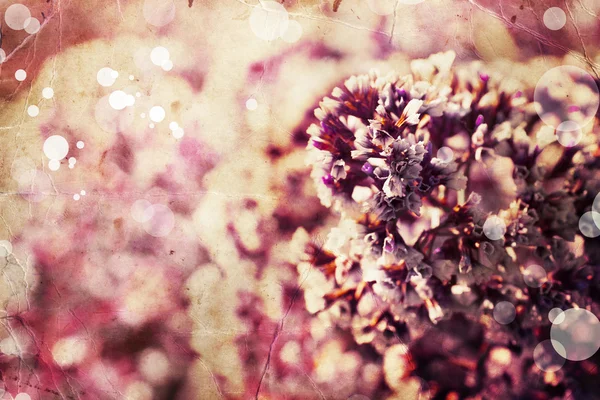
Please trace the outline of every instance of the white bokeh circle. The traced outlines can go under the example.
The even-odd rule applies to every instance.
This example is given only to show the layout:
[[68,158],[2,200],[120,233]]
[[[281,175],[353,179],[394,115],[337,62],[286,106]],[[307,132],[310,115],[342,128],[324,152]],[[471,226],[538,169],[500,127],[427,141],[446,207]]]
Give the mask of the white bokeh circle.
[[594,355],[600,347],[600,323],[597,317],[591,312],[585,309],[578,309],[573,308],[563,311],[564,319],[558,323],[553,323],[550,333],[553,344],[558,343],[562,346],[562,349],[555,345],[555,349],[560,355],[569,360],[574,361],[580,361],[585,360]]
[[60,160],[64,158],[68,153],[69,149],[69,145],[66,139],[59,135],[52,135],[45,140],[43,147],[43,151],[47,158],[56,160]]
[[161,27],[166,25],[174,19],[176,11],[174,0],[144,0],[142,13],[147,23],[156,27]]
[[249,20],[250,27],[253,33],[262,40],[268,41],[272,41],[280,37],[281,33],[286,31],[288,27],[289,21],[288,13],[284,6],[277,2],[273,1],[263,1],[252,8]]
[[550,126],[563,132],[570,132],[577,129],[581,129],[595,117],[600,101],[598,88],[594,79],[589,73],[578,67],[571,65],[563,65],[548,70],[537,82],[534,92],[535,109],[543,122]]
[[523,278],[526,285],[533,288],[537,288],[541,287],[547,278],[547,274],[544,268],[539,265],[532,264],[528,266],[523,272]]
[[174,215],[170,208],[161,204],[155,204],[151,206],[152,217],[142,223],[145,231],[152,236],[157,237],[165,237],[173,230],[175,222]]
[[561,344],[551,340],[546,340],[539,343],[535,348],[533,352],[533,359],[537,367],[541,370],[547,372],[555,372],[561,369],[565,362],[565,358],[560,355],[564,353],[564,348],[562,348]]
[[510,324],[515,318],[516,314],[516,310],[513,304],[507,301],[501,301],[495,305],[493,312],[494,319],[499,323],[505,325]]
[[26,24],[31,16],[29,9],[25,5],[19,4],[11,4],[6,10],[4,14],[4,18],[6,23],[11,29],[16,30],[23,30],[26,26]]
[[551,7],[544,12],[543,19],[544,24],[548,29],[553,30],[558,30],[564,27],[566,23],[567,19],[566,14],[561,8],[557,7]]
[[485,222],[483,226],[483,231],[486,237],[491,240],[499,240],[503,238],[506,232],[506,225],[503,219],[497,216],[491,215],[493,216],[488,217]]
[[600,215],[594,211],[588,211],[581,216],[579,220],[579,229],[581,233],[585,236],[589,238],[594,238],[600,235],[600,229],[596,223],[596,221],[600,221]]

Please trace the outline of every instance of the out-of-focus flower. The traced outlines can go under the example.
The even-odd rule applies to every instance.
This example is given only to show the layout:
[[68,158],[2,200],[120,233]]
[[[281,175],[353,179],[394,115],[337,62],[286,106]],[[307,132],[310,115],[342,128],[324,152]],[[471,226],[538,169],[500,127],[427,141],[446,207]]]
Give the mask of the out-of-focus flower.
[[[390,75],[381,78],[376,72],[349,78],[341,88],[335,88],[330,97],[324,99],[314,114],[320,122],[307,129],[311,137],[307,147],[314,181],[323,204],[342,215],[339,225],[330,230],[326,247],[317,254],[308,250],[308,259],[297,265],[300,272],[311,269],[312,279],[305,292],[305,303],[319,306],[308,309],[354,335],[354,340],[383,358],[387,386],[398,392],[413,379],[422,379],[421,390],[430,392],[435,398],[522,397],[546,399],[551,387],[559,396],[577,392],[592,396],[587,374],[580,387],[565,378],[558,384],[545,376],[544,384],[529,386],[525,382],[545,373],[528,367],[537,361],[533,348],[547,337],[551,322],[545,317],[552,308],[596,306],[592,289],[599,280],[594,267],[600,260],[600,252],[594,252],[578,228],[579,217],[589,210],[600,185],[591,185],[584,178],[597,179],[600,165],[588,155],[599,150],[582,146],[561,150],[554,141],[538,142],[540,126],[531,102],[520,92],[506,91],[500,77],[482,71],[481,63],[452,68],[453,54],[447,53],[412,62],[413,74],[400,78]],[[489,183],[492,168],[507,169],[497,186]],[[443,159],[433,156],[439,149],[452,144],[452,157]],[[531,264],[541,264],[540,277],[531,278],[526,271]],[[565,366],[565,373],[581,374],[582,365]],[[569,242],[585,240],[585,255]],[[436,216],[436,221],[423,221],[421,215]],[[498,199],[489,198],[496,191]],[[597,361],[588,360],[597,368]]]

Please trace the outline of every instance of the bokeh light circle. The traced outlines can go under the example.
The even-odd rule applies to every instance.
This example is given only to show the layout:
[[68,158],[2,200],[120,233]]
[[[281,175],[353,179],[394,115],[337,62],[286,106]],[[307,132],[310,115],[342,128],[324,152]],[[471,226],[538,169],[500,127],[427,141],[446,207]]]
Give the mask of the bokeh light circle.
[[108,87],[112,86],[115,82],[118,76],[118,72],[108,67],[102,67],[97,73],[97,81],[100,85],[104,87]]
[[513,304],[507,301],[501,301],[495,305],[493,312],[494,319],[499,323],[505,325],[510,324],[515,318],[516,314],[516,310]]
[[581,233],[585,236],[589,238],[594,238],[600,235],[600,229],[597,225],[595,221],[600,221],[600,215],[593,211],[588,211],[581,216],[579,220],[579,229]]
[[281,36],[282,40],[288,43],[294,43],[298,41],[301,37],[303,32],[302,26],[298,22],[294,20],[290,20],[285,30],[281,32]]
[[112,92],[109,96],[109,103],[112,108],[116,110],[124,110],[127,106],[132,105],[128,95],[123,90],[117,90]]
[[30,34],[36,34],[40,29],[41,25],[38,19],[37,18],[29,17],[25,22],[25,31]]
[[281,33],[286,31],[288,27],[289,21],[288,13],[284,7],[279,3],[274,1],[262,1],[252,9],[249,21],[252,32],[261,39],[267,41],[272,41],[280,37]]
[[546,10],[543,16],[543,20],[544,24],[548,29],[553,30],[558,30],[564,27],[566,23],[567,19],[565,12],[561,8],[557,7],[551,7]]
[[535,108],[542,121],[548,125],[563,132],[569,132],[582,128],[594,118],[600,104],[599,91],[594,79],[589,73],[582,69],[572,65],[564,65],[550,69],[537,82],[534,93]]
[[569,360],[574,361],[579,361],[587,359],[595,354],[600,347],[600,322],[596,316],[588,310],[574,308],[563,311],[564,319],[559,323],[553,323],[550,333],[553,344],[558,343],[564,348],[563,354],[560,349],[555,344],[555,349],[560,355]]
[[174,19],[176,10],[174,0],[144,0],[143,9],[143,16],[147,23],[156,27],[161,27],[166,25]]
[[152,210],[152,217],[148,220],[143,222],[143,226],[145,231],[152,236],[157,237],[163,237],[168,235],[173,230],[175,221],[173,212],[167,206],[159,204],[155,204],[151,206]]
[[447,163],[451,162],[454,158],[454,154],[452,149],[446,146],[442,146],[437,152],[436,157],[442,161],[442,162]]
[[54,91],[52,88],[48,87],[47,87],[42,90],[42,96],[46,99],[51,99],[54,95]]
[[583,132],[577,123],[569,120],[561,123],[556,129],[556,136],[559,143],[565,147],[572,147],[578,144],[581,140],[583,136]]
[[27,74],[25,70],[21,69],[18,69],[15,73],[15,78],[16,80],[21,82],[25,80],[27,78]]
[[29,9],[25,5],[19,4],[12,4],[7,8],[5,12],[4,17],[6,23],[11,29],[16,30],[23,30],[26,26],[27,21],[31,16]]
[[152,218],[154,211],[152,204],[148,201],[144,199],[140,199],[133,203],[130,210],[131,215],[134,220],[141,223],[148,221]]
[[538,265],[533,264],[527,267],[523,272],[523,278],[526,285],[533,288],[537,288],[541,287],[546,280],[547,274],[544,268]]
[[550,310],[548,314],[548,318],[550,322],[555,324],[559,324],[563,322],[565,318],[565,316],[562,309],[558,308],[554,308]]
[[565,358],[560,355],[560,353],[564,354],[564,348],[562,348],[561,344],[551,340],[546,340],[539,343],[535,348],[533,352],[533,359],[537,367],[541,370],[547,372],[555,372],[561,369],[565,362]]
[[64,158],[67,154],[69,150],[69,145],[66,139],[59,135],[52,135],[45,140],[43,147],[43,151],[47,158],[56,160],[60,160]]
[[184,131],[180,126],[172,131],[172,134],[174,138],[179,139],[183,137],[184,135]]
[[257,109],[258,105],[258,103],[256,99],[254,98],[249,98],[246,102],[246,107],[247,109],[252,111]]
[[498,240],[503,238],[506,232],[506,225],[503,219],[497,216],[489,216],[486,220],[483,226],[483,231],[486,237],[491,240]]
[[13,248],[11,242],[6,240],[0,240],[0,257],[8,257],[11,253],[12,255]]
[[109,96],[103,96],[98,102],[96,106],[94,115],[96,121],[103,131],[114,133],[121,132],[128,128],[133,123],[134,117],[133,108],[129,107],[122,110],[116,110],[109,104]]
[[374,13],[378,15],[384,16],[389,15],[393,13],[397,3],[397,0],[367,0],[367,4],[370,10]]
[[35,105],[31,105],[27,108],[27,112],[30,117],[35,117],[39,115],[39,107]]
[[150,109],[149,114],[150,120],[157,123],[163,121],[165,117],[165,110],[160,106],[154,106]]
[[169,51],[165,47],[159,46],[154,48],[153,48],[150,54],[150,58],[153,64],[157,66],[161,66],[170,59],[170,55]]
[[48,163],[48,167],[51,171],[55,171],[59,170],[61,164],[59,160],[55,159],[51,159]]

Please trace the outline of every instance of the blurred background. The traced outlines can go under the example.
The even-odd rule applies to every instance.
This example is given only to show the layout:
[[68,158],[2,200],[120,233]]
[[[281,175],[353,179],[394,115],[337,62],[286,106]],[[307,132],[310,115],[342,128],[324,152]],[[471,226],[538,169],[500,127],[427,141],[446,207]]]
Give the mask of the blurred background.
[[301,260],[306,240],[321,245],[337,217],[319,203],[305,160],[306,132],[319,101],[349,76],[370,71],[410,73],[410,60],[450,49],[456,53],[456,64],[477,61],[529,96],[543,73],[561,64],[578,65],[597,79],[600,66],[600,3],[594,0],[540,1],[426,0],[330,0],[266,1],[222,0],[7,1],[1,0],[0,75],[0,399],[308,399],[425,399],[420,379],[398,380],[400,357],[375,358],[329,320],[308,313],[296,264]]

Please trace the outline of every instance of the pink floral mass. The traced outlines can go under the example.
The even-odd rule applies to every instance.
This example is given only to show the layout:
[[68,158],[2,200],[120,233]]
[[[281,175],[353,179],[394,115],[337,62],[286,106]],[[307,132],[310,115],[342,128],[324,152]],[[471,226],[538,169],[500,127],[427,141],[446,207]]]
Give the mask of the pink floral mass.
[[600,400],[600,26],[600,3],[596,0],[275,0],[2,0],[0,12],[0,400],[248,400],[505,400]]

